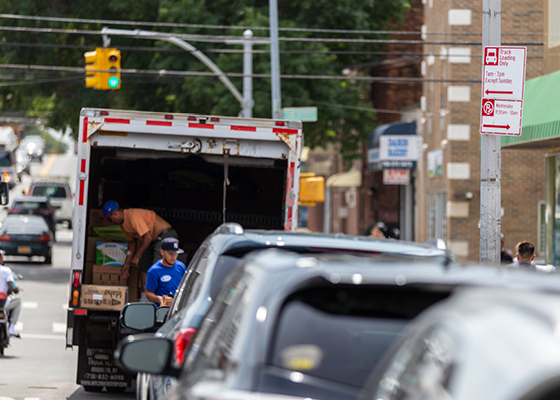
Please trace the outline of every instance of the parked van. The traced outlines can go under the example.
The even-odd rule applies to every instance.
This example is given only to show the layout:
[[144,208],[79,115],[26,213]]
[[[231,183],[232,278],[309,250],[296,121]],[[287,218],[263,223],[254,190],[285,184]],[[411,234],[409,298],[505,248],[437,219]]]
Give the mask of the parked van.
[[15,153],[18,147],[18,141],[17,136],[13,128],[8,126],[0,127],[0,175],[3,181],[7,182],[10,188],[12,188],[19,182],[17,167],[17,161]]

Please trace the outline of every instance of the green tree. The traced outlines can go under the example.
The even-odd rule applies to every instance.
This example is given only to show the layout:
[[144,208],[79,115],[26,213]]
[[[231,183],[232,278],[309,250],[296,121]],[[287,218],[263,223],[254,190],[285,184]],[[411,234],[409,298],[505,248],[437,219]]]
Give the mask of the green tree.
[[[79,109],[83,107],[99,107],[171,112],[185,112],[237,116],[241,106],[217,78],[200,76],[181,78],[123,75],[121,89],[117,91],[96,91],[85,88],[83,75],[52,71],[40,72],[23,72],[1,69],[0,76],[4,81],[18,82],[27,79],[44,80],[56,78],[60,81],[0,87],[0,113],[23,111],[30,115],[47,114],[49,128],[62,129],[69,125],[76,133]],[[55,2],[44,2],[37,0],[0,0],[0,7],[5,13],[65,17],[168,22],[214,25],[268,27],[268,0],[215,0],[208,2],[193,0],[109,0],[101,3],[84,0],[59,0]],[[371,86],[350,80],[308,80],[282,79],[282,103],[283,107],[316,105],[319,110],[319,121],[304,124],[305,143],[310,146],[325,145],[329,142],[339,143],[344,156],[349,159],[358,156],[360,147],[375,124],[374,113],[340,106],[363,107]],[[280,27],[362,30],[383,30],[398,27],[409,5],[409,0],[366,0],[359,2],[347,0],[286,0],[279,3],[279,23]],[[83,52],[101,46],[101,37],[66,34],[41,34],[5,31],[0,34],[4,43],[34,43],[45,47],[2,46],[0,63],[83,67]],[[281,54],[281,73],[289,74],[340,76],[344,68],[373,60],[372,56],[332,53],[343,51],[375,51],[377,46],[367,45],[298,41],[280,43],[280,50],[299,52]],[[112,37],[112,46],[120,48],[123,56],[122,68],[191,71],[208,71],[200,61],[167,43]],[[219,53],[214,50],[233,48],[224,44],[192,42],[226,72],[242,72],[243,54]],[[254,79],[255,117],[269,118],[271,114],[270,79]],[[100,30],[103,25],[2,19],[2,26],[72,28],[87,30]],[[382,36],[282,31],[279,36],[298,38],[326,37],[377,38]],[[177,33],[242,36],[243,29],[224,30],[201,28],[194,29],[172,28]],[[254,58],[254,73],[270,74],[270,58],[268,53],[255,53]],[[155,46],[158,51],[136,51],[128,48]],[[255,36],[268,37],[268,31],[254,29]],[[231,80],[238,88],[242,89],[242,78]],[[268,46],[257,46],[256,49],[268,50]],[[152,28],[161,32],[169,28]],[[369,73],[365,68],[360,74]],[[46,47],[55,44],[61,47]]]

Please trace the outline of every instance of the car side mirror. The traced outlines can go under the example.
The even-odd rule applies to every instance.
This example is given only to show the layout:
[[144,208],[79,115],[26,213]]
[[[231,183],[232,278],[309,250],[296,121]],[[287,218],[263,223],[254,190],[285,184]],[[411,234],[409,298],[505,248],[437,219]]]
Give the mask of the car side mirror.
[[151,330],[157,326],[156,313],[156,306],[152,303],[129,303],[121,310],[120,318],[122,326],[131,329],[145,331]]
[[163,323],[169,311],[170,306],[160,306],[156,311],[156,322],[159,323]]
[[0,204],[3,205],[7,205],[9,202],[9,187],[7,182],[0,182]]
[[114,356],[124,369],[132,373],[143,373],[161,375],[168,375],[176,377],[180,375],[181,370],[173,366],[172,360],[173,354],[174,344],[171,340],[147,334],[141,334],[139,335],[131,335],[121,341],[115,351]]

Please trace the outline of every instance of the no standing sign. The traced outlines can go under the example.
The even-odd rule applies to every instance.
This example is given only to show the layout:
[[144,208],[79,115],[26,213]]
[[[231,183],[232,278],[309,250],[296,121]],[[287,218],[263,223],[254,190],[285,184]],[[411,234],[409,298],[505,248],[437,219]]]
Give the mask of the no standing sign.
[[489,46],[484,48],[483,69],[482,99],[480,133],[485,134],[511,135],[516,136],[521,135],[521,126],[526,66],[526,47]]

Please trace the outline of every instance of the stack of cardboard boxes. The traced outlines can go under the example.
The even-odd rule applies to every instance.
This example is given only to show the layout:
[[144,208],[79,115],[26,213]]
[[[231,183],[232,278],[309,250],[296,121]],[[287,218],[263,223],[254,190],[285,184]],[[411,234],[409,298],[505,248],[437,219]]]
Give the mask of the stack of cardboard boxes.
[[138,268],[130,268],[130,276],[126,281],[121,278],[121,269],[125,260],[128,248],[127,244],[108,239],[95,236],[93,228],[110,224],[102,221],[103,215],[101,210],[91,210],[90,214],[86,247],[86,261],[84,271],[81,298],[81,307],[91,309],[114,310],[121,310],[127,302],[134,302],[138,300]]

